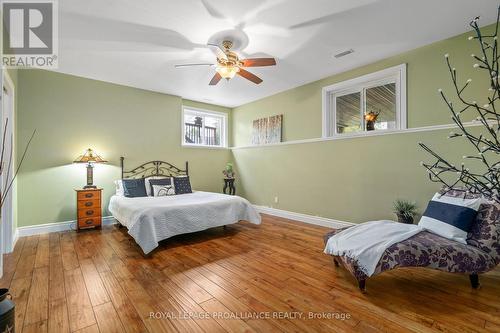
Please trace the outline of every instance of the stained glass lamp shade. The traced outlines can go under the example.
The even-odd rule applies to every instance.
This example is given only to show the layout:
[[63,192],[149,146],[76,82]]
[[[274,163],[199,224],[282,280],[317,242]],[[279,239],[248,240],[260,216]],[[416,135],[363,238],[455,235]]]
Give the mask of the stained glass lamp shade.
[[74,163],[87,163],[87,185],[83,187],[86,188],[96,188],[96,187],[93,183],[93,164],[96,163],[106,163],[107,161],[97,154],[91,149],[89,147],[84,154],[79,156],[78,158],[74,160]]

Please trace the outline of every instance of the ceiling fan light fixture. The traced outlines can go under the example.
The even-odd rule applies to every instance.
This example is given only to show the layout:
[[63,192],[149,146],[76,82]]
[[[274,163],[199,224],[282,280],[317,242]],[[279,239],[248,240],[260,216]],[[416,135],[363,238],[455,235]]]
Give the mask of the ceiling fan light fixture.
[[240,68],[237,66],[230,66],[220,65],[216,67],[217,74],[218,73],[219,73],[221,77],[227,79],[231,79],[239,72]]

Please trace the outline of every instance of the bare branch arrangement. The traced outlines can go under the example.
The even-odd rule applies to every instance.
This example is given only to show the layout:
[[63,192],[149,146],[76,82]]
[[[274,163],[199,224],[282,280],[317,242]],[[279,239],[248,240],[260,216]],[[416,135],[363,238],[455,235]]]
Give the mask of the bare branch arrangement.
[[[478,24],[479,16],[471,21],[470,25],[474,32],[474,36],[467,37],[471,41],[478,41],[481,50],[479,55],[471,54],[475,62],[473,67],[479,70],[486,71],[489,79],[489,91],[488,102],[482,106],[475,101],[468,101],[464,96],[464,92],[473,80],[469,79],[463,84],[458,81],[456,69],[451,65],[448,53],[445,57],[454,88],[454,92],[458,99],[458,105],[454,105],[440,88],[438,91],[451,113],[451,118],[458,128],[458,133],[454,132],[449,133],[448,139],[465,138],[477,154],[463,156],[463,161],[460,166],[454,165],[423,143],[419,143],[420,147],[435,158],[434,162],[429,164],[424,162],[420,164],[427,169],[430,180],[444,185],[445,190],[463,191],[465,195],[469,193],[478,193],[487,198],[500,202],[500,114],[496,108],[495,103],[500,99],[499,68],[499,62],[500,58],[497,40],[500,16],[500,6],[498,10],[496,26],[493,34],[489,35],[482,34]],[[464,123],[462,117],[467,115],[470,120],[470,113],[474,113],[474,121],[480,123],[481,134],[473,134],[469,126]]]
[[[0,160],[0,175],[5,176],[5,184],[0,184],[0,218],[2,212],[1,208],[3,207],[6,198],[8,194],[12,189],[13,184],[24,161],[29,147],[35,135],[36,130],[34,130],[27,143],[21,156],[19,163],[16,168],[11,179],[9,179],[11,168],[13,161],[13,148],[11,144],[10,150],[6,153],[6,143],[8,127],[9,119],[7,118],[4,125],[3,130],[1,145]],[[12,143],[13,138],[11,133],[10,139]],[[7,173],[4,175],[5,171]]]

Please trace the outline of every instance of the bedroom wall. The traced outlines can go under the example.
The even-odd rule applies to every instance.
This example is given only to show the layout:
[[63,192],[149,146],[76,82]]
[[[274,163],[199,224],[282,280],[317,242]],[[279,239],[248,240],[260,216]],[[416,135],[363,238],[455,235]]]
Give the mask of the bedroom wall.
[[[11,79],[14,86],[15,93],[14,108],[14,124],[16,123],[17,119],[16,120],[17,100],[18,100],[17,95],[18,70],[14,69],[5,69]],[[17,223],[18,219],[17,212],[17,179],[14,179],[12,186],[13,210],[13,216],[14,228],[17,228]],[[16,142],[14,139],[14,145],[13,158],[14,162],[13,166],[14,170],[16,167],[17,147]]]
[[[451,124],[450,116],[437,92],[440,87],[451,94],[452,88],[443,55],[448,52],[462,80],[473,78],[473,84],[467,94],[482,104],[486,103],[487,81],[482,73],[472,68],[471,53],[479,53],[475,43],[467,41],[468,33],[390,58],[298,87],[233,109],[233,154],[239,176],[240,192],[253,203],[285,210],[353,222],[360,222],[377,219],[393,219],[392,202],[399,197],[417,201],[421,212],[439,186],[428,181],[424,170],[418,162],[428,157],[416,146],[419,141],[427,143],[450,156],[456,156],[460,161],[466,145],[452,144],[445,138],[450,129],[396,134],[380,136],[263,147],[244,147],[251,143],[252,120],[271,115],[283,114],[283,142],[321,137],[322,98],[321,89],[325,86],[403,63],[407,63],[407,91],[408,127],[412,129],[434,125]],[[339,60],[332,59],[332,69]]]
[[17,133],[18,151],[21,151],[33,129],[38,130],[18,178],[18,226],[27,226],[75,219],[75,188],[81,188],[85,183],[85,165],[73,164],[73,160],[89,146],[104,156],[110,163],[95,166],[94,183],[104,189],[103,216],[109,215],[106,208],[110,197],[114,192],[113,180],[120,178],[119,156],[126,156],[125,165],[130,168],[150,160],[161,159],[182,167],[188,160],[193,187],[198,190],[221,191],[221,171],[231,158],[230,150],[223,149],[181,148],[181,108],[183,104],[229,113],[231,109],[184,100],[180,97],[147,91],[53,72],[37,70],[19,70],[18,75],[18,86]]

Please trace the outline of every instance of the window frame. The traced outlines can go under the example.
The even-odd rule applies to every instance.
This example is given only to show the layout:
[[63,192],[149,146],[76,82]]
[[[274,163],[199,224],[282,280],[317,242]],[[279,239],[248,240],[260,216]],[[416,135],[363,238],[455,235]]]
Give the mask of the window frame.
[[[186,147],[204,148],[211,149],[227,149],[228,145],[228,114],[223,112],[215,111],[182,105],[181,126],[181,146]],[[187,143],[185,140],[185,117],[186,113],[189,113],[202,116],[203,117],[207,116],[219,118],[222,120],[221,129],[222,129],[221,136],[221,145],[208,145],[204,143],[200,144],[192,143]],[[205,126],[205,120],[202,124],[202,130]]]
[[[407,127],[406,74],[406,63],[396,66],[355,78],[324,87],[322,90],[322,138],[337,137],[345,137],[368,136],[375,132],[379,134],[382,132],[392,132],[406,129]],[[366,90],[370,88],[391,83],[396,83],[396,128],[384,130],[366,131],[365,126],[365,122],[361,120],[361,131],[349,133],[338,133],[336,120],[337,116],[336,99],[343,96],[354,93],[360,93],[360,107],[361,119],[363,120],[366,107]]]

